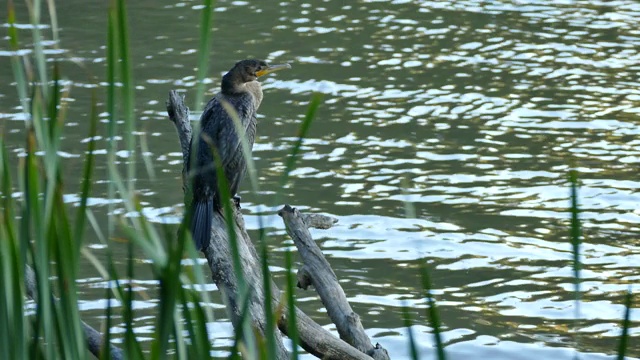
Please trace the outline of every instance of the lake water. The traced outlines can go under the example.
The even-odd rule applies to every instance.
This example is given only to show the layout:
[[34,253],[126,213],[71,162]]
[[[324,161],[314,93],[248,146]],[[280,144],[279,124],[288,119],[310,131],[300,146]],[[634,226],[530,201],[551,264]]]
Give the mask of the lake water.
[[[640,79],[640,3],[633,1],[398,1],[337,1],[252,3],[247,1],[217,1],[215,14],[208,97],[216,92],[222,74],[241,58],[258,57],[274,63],[290,62],[293,69],[264,78],[265,93],[254,151],[262,193],[255,194],[242,187],[247,225],[256,230],[258,210],[275,206],[280,176],[313,90],[326,95],[304,145],[300,163],[279,202],[338,217],[339,225],[329,230],[313,232],[371,337],[388,349],[393,359],[409,358],[406,331],[402,319],[402,306],[408,305],[417,324],[413,327],[423,358],[433,358],[432,340],[417,268],[428,262],[443,324],[447,351],[452,359],[572,359],[577,350],[583,359],[613,358],[621,328],[624,293],[640,280]],[[156,223],[178,223],[182,212],[181,155],[173,126],[166,118],[164,102],[170,89],[183,91],[193,109],[200,1],[175,2],[140,0],[128,3],[140,137],[145,134],[157,177],[148,176],[140,163],[136,184],[145,203],[144,214]],[[63,58],[63,73],[73,83],[62,155],[69,204],[76,203],[88,129],[89,90],[97,82],[101,92],[105,76],[106,6],[102,2],[58,1],[61,43],[58,51],[50,41],[45,45],[51,57]],[[580,200],[584,230],[584,281],[577,341],[568,226],[569,191],[566,173],[573,163],[580,172]],[[9,62],[8,42],[3,31],[0,55],[0,119],[14,165],[23,150],[24,127]],[[156,286],[145,258],[139,258],[136,272],[138,296],[135,328],[141,339],[152,336],[157,304]],[[98,327],[104,313],[106,284],[88,262],[83,263],[80,287],[82,318]],[[220,356],[231,343],[232,329],[217,291],[212,287],[216,319],[210,330]],[[274,274],[282,281],[283,251],[289,244],[280,219],[270,215],[270,242]],[[97,156],[92,208],[102,224],[106,224],[106,157]],[[316,320],[332,328],[314,291],[296,293],[303,309]],[[640,315],[635,304],[628,355],[640,358]],[[115,256],[124,264],[125,244],[114,243]],[[406,202],[412,205],[416,217],[407,219]],[[105,249],[92,244],[91,251],[101,258]],[[19,1],[22,22],[26,24],[24,5]],[[27,38],[30,30],[25,25],[19,36]],[[104,136],[97,147],[107,149]],[[98,244],[90,232],[87,243]],[[121,323],[112,330],[123,332]]]

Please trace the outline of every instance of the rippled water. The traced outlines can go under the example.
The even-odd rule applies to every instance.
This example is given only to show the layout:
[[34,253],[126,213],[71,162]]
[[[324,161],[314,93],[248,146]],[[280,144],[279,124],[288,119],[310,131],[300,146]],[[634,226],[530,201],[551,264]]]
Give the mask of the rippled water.
[[[584,359],[601,359],[615,352],[623,310],[624,291],[640,281],[640,178],[640,119],[639,3],[632,1],[396,1],[283,2],[263,7],[243,1],[219,1],[216,8],[210,94],[214,92],[221,74],[240,58],[263,57],[272,62],[292,62],[293,69],[268,78],[254,153],[261,179],[262,194],[242,193],[249,226],[256,230],[259,210],[274,204],[280,175],[312,90],[325,93],[325,101],[303,147],[302,161],[293,175],[294,183],[280,199],[311,212],[330,213],[341,220],[335,229],[314,232],[369,334],[397,359],[408,358],[406,330],[401,319],[401,306],[410,305],[422,355],[431,355],[432,340],[417,270],[419,264],[429,262],[449,353],[454,358],[511,359],[572,358],[576,348]],[[193,100],[199,12],[197,2],[166,3],[140,1],[129,3],[140,132],[147,137],[157,176],[154,180],[139,169],[137,183],[146,202],[145,215],[157,222],[177,223],[181,212],[180,155],[174,129],[165,117],[163,105],[168,89],[181,89]],[[105,9],[99,5],[67,0],[59,4],[62,43],[60,52],[48,44],[51,54],[64,59],[64,72],[73,83],[63,162],[69,174],[78,173],[86,145],[89,79],[86,73],[104,76]],[[580,305],[579,342],[574,341],[575,311],[568,234],[568,193],[566,173],[572,163],[579,169],[582,185],[580,196],[585,234],[583,300]],[[23,150],[22,121],[10,72],[0,72],[0,119],[15,161]],[[139,297],[136,330],[142,338],[153,334],[156,286],[143,260],[137,269]],[[98,324],[103,313],[105,284],[87,263],[81,305],[85,319]],[[219,355],[223,355],[232,331],[213,285],[217,322],[210,325]],[[269,217],[274,270],[281,279],[282,251],[288,245],[280,219]],[[324,325],[328,322],[314,291],[297,293],[304,309]],[[96,181],[92,209],[105,220],[107,202],[104,181]],[[640,316],[634,306],[629,355],[639,357]],[[67,202],[77,203],[78,180],[69,176]],[[9,52],[0,49],[0,68],[9,69]],[[98,158],[97,179],[104,179],[105,160]],[[406,219],[405,202],[411,203],[416,218]],[[95,245],[92,249],[99,257],[103,250]],[[20,36],[28,37],[27,25]]]

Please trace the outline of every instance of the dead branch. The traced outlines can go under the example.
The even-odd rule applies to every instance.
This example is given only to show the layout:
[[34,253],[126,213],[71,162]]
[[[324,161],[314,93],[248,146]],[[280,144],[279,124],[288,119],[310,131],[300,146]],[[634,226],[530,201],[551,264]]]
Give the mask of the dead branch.
[[[98,360],[102,351],[102,347],[104,344],[104,339],[101,333],[89,325],[84,322],[81,322],[88,349]],[[25,265],[25,284],[27,295],[29,298],[37,302],[38,297],[37,294],[37,285],[35,273],[33,269],[29,265]],[[124,355],[121,349],[111,343],[110,345],[111,359],[116,360],[124,359]]]
[[309,284],[312,284],[320,296],[330,318],[335,325],[341,338],[354,347],[376,359],[389,359],[388,353],[380,344],[372,345],[362,326],[359,316],[353,311],[341,286],[338,281],[337,277],[312,237],[302,215],[297,209],[285,205],[278,213],[283,219],[287,232],[293,240],[299,252],[304,264],[298,275],[300,288],[307,289]]
[[[210,242],[204,253],[211,271],[213,281],[225,296],[234,326],[241,312],[238,294],[238,281],[234,274],[231,248],[224,218],[216,212],[213,219]],[[252,284],[252,289],[249,310],[252,324],[264,335],[266,323],[263,306],[264,302],[264,292],[260,261],[255,248],[246,230],[243,217],[239,210],[234,210],[234,224],[241,261],[243,276],[247,284]],[[322,359],[363,360],[372,358],[344,341],[334,336],[300,310],[296,308],[297,327],[300,345],[308,352]],[[167,109],[170,119],[175,125],[183,153],[183,159],[188,159],[190,148],[183,145],[190,143],[192,135],[187,109],[182,98],[175,91],[171,91],[167,103]],[[322,228],[328,228],[336,221],[332,218],[315,215],[305,218],[310,225]],[[272,305],[274,309],[287,306],[280,303],[281,292],[272,280]],[[288,325],[287,313],[285,309],[278,320],[278,327],[283,334],[288,334]],[[278,359],[287,359],[288,355],[282,344],[280,332],[276,332],[278,339]],[[182,188],[188,191],[189,182],[185,181]]]

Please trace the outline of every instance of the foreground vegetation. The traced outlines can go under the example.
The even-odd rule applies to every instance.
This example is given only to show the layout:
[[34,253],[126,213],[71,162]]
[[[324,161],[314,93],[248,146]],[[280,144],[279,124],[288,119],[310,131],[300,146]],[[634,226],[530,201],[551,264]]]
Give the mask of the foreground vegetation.
[[[210,310],[200,305],[209,301],[206,293],[197,290],[207,277],[199,267],[184,268],[180,263],[186,256],[194,262],[198,256],[186,232],[181,230],[176,237],[175,230],[150,224],[144,217],[121,217],[110,215],[107,229],[100,228],[87,204],[92,189],[95,141],[98,125],[98,102],[105,102],[108,115],[108,137],[114,139],[121,135],[125,144],[112,141],[107,154],[109,198],[119,198],[129,214],[142,209],[134,185],[137,170],[135,156],[145,144],[135,142],[136,123],[133,74],[129,53],[125,1],[111,1],[107,33],[107,80],[106,99],[95,89],[91,90],[93,101],[89,118],[90,128],[78,208],[73,209],[62,201],[65,188],[59,156],[61,135],[64,129],[67,88],[63,87],[57,63],[47,61],[42,46],[43,35],[39,26],[42,1],[33,0],[30,13],[34,51],[27,68],[18,53],[20,47],[13,3],[8,2],[9,39],[13,50],[12,67],[23,112],[28,114],[23,135],[26,152],[17,169],[10,168],[8,151],[2,138],[0,166],[1,215],[3,224],[0,228],[0,328],[0,359],[83,359],[87,357],[84,329],[78,308],[77,285],[80,258],[84,256],[92,262],[103,278],[114,285],[106,291],[107,306],[105,312],[104,329],[111,329],[115,311],[122,315],[126,327],[122,347],[127,359],[162,359],[170,356],[182,359],[209,358],[212,348],[206,325],[214,320]],[[134,278],[133,250],[141,250],[146,257],[160,286],[155,329],[151,342],[145,345],[149,353],[143,352],[141,343],[134,334],[131,282]],[[247,324],[238,328],[230,357],[274,359],[275,349],[273,334],[261,337]],[[578,181],[576,172],[571,172],[571,226],[576,302],[580,302],[580,248],[581,234],[578,204]],[[211,1],[203,1],[196,104],[202,104],[209,49],[212,7]],[[437,359],[446,359],[436,304],[431,295],[429,274],[424,268],[422,274],[424,295],[428,302],[427,317],[434,332]],[[117,267],[111,258],[110,241],[117,229],[126,235],[128,250],[126,268]],[[311,101],[310,110],[300,129],[300,140],[293,148],[281,181],[287,184],[289,172],[293,170],[300,146],[319,103],[318,99]],[[105,245],[107,260],[100,263],[83,245],[83,240],[89,231]],[[25,263],[33,267],[37,288],[30,295],[38,304],[34,314],[25,313],[27,294]],[[629,291],[618,353],[619,360],[624,358],[628,337],[629,319],[632,297]],[[294,301],[291,257],[287,255],[287,301],[291,306]],[[53,41],[58,41],[55,0],[46,3],[51,20]],[[411,329],[412,322],[406,310],[405,318],[413,360],[419,356]],[[130,155],[125,168],[117,166],[115,153],[125,149]],[[265,234],[261,233],[263,272],[268,275]],[[101,358],[111,358],[112,347],[103,345]],[[254,190],[258,187],[256,174],[250,168],[250,181]],[[267,302],[267,319],[277,316]],[[297,358],[297,339],[293,334],[293,357]],[[104,342],[110,343],[112,334],[104,330]],[[250,292],[248,287],[239,291],[247,298]],[[11,196],[17,187],[20,193],[18,197]],[[145,161],[145,169],[151,169],[153,165]],[[109,213],[113,214],[113,201]],[[407,213],[412,213],[409,203]]]

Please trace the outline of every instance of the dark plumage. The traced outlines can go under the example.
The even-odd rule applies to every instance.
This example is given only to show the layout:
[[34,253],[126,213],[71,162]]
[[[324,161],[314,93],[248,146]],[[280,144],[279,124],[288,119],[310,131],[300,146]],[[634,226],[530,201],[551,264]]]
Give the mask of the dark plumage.
[[198,140],[194,161],[189,160],[190,173],[193,177],[193,199],[191,213],[191,229],[197,250],[205,249],[209,243],[213,213],[222,209],[222,202],[229,199],[220,199],[213,150],[219,155],[231,196],[237,193],[239,185],[246,171],[246,161],[243,154],[241,142],[232,119],[221,103],[226,102],[234,108],[239,117],[244,136],[251,149],[253,145],[257,126],[256,114],[263,97],[258,77],[274,71],[291,67],[287,64],[270,66],[266,62],[259,60],[241,60],[222,78],[221,91],[212,98],[205,107],[201,117],[201,132],[194,139]]

